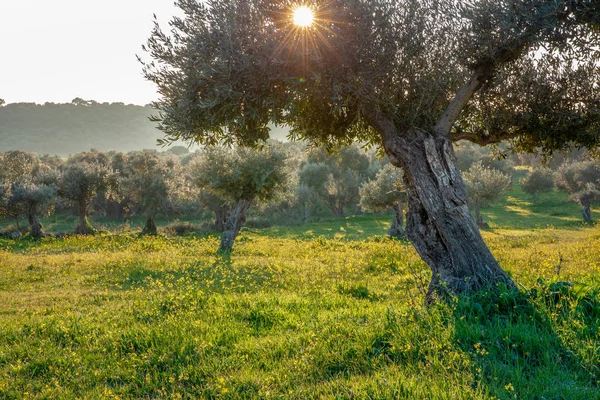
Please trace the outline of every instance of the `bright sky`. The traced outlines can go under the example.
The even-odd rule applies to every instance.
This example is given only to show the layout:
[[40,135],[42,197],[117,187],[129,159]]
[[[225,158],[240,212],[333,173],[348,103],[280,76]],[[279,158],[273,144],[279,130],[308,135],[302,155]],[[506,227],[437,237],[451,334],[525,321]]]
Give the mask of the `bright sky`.
[[171,0],[0,0],[0,97],[9,102],[30,102],[43,103],[47,101],[61,103],[69,102],[76,97],[103,102],[121,102],[144,105],[158,97],[154,85],[143,78],[140,65],[134,55],[142,54],[141,45],[145,43],[152,29],[153,13],[157,15],[163,29],[168,30],[167,23],[178,10]]

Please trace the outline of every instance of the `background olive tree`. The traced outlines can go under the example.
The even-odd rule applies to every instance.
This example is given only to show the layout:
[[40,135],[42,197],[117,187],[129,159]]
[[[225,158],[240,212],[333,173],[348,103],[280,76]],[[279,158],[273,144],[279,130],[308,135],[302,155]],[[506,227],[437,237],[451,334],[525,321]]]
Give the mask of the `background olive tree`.
[[379,171],[374,179],[363,184],[360,189],[360,206],[367,211],[379,211],[392,209],[394,213],[392,224],[387,233],[393,237],[404,237],[405,233],[403,227],[403,204],[405,201],[405,193],[402,186],[402,181],[403,177],[401,171],[388,163],[384,168]]
[[175,175],[180,173],[178,163],[175,159],[152,150],[146,150],[129,153],[124,168],[124,177],[122,181],[122,192],[132,204],[138,212],[145,214],[146,220],[142,233],[146,235],[157,235],[157,229],[154,220],[158,213],[166,211],[170,205],[171,195],[175,190]]
[[316,148],[309,154],[307,163],[302,166],[299,175],[300,184],[309,188],[326,203],[334,216],[343,217],[347,209],[355,209],[359,202],[359,187],[364,180],[370,164],[365,152],[354,146],[342,147],[338,152],[332,154],[327,152],[325,148]]
[[91,225],[87,217],[92,200],[97,194],[101,193],[106,194],[110,189],[112,174],[108,157],[105,157],[103,153],[97,153],[92,152],[78,154],[69,159],[60,179],[60,195],[76,204],[79,217],[79,221],[74,232],[78,234],[89,234],[94,232],[94,228]]
[[32,237],[37,238],[44,236],[43,228],[40,219],[44,215],[48,214],[57,196],[58,190],[58,174],[54,171],[41,171],[30,177],[23,177],[12,186],[10,196],[8,199],[8,207],[13,210],[18,215],[22,215],[26,217],[30,226],[30,233]]
[[566,163],[560,167],[555,175],[556,186],[561,190],[565,191],[570,194],[571,200],[579,202],[582,207],[582,218],[586,221],[591,221],[591,204],[600,202],[600,163],[596,161],[582,161],[580,162]]
[[484,207],[498,201],[511,187],[511,177],[505,174],[500,171],[490,167],[485,167],[480,161],[471,166],[463,175],[467,188],[469,199],[471,200],[475,213],[475,218],[479,227],[487,227],[480,212],[481,207]]
[[17,229],[20,229],[18,221],[20,216],[25,217],[29,224],[32,237],[38,238],[44,235],[40,218],[49,212],[57,194],[57,174],[55,169],[45,164],[33,153],[17,150],[7,152],[0,156],[0,183],[4,198],[1,206],[3,215],[14,219],[17,224]]
[[554,180],[552,171],[546,168],[536,168],[531,171],[523,178],[520,181],[521,186],[525,192],[532,196],[534,204],[538,202],[540,194],[551,192],[554,188]]
[[219,147],[207,147],[192,163],[191,167],[193,179],[200,188],[222,199],[230,205],[230,211],[225,224],[220,246],[221,250],[231,250],[235,240],[246,219],[247,211],[255,200],[265,201],[273,198],[286,184],[287,178],[285,168],[285,153],[269,148],[263,151],[240,147],[229,148]]

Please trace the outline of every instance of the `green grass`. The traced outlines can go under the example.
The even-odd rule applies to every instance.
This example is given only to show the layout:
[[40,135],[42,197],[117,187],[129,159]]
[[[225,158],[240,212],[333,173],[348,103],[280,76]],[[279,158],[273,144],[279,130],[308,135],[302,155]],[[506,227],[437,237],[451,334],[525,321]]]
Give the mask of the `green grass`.
[[[521,292],[488,292],[429,307],[421,305],[430,273],[409,243],[384,237],[390,216],[359,216],[293,227],[243,230],[231,257],[217,256],[218,236],[202,236],[139,238],[136,232],[102,234],[92,237],[47,238],[40,241],[0,239],[0,399],[142,398],[273,399],[514,399],[599,399],[600,387],[600,225],[583,225],[561,195],[551,194],[537,206],[516,189],[510,194],[529,217],[524,217],[505,204],[484,210],[493,227],[482,234],[500,263],[521,286]],[[552,207],[574,213],[574,221],[546,213]],[[572,281],[572,288],[556,282]]]

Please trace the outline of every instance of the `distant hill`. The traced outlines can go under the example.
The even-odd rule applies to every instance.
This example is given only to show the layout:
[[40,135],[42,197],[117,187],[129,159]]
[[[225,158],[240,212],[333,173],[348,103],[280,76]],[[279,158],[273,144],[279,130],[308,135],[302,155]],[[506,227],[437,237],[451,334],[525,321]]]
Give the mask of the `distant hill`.
[[[47,153],[65,156],[94,148],[103,151],[127,151],[151,148],[161,149],[156,144],[157,139],[162,138],[162,132],[157,129],[155,124],[148,119],[154,110],[148,106],[126,105],[122,103],[100,103],[76,98],[70,103],[59,104],[53,103],[38,104],[34,103],[14,103],[0,106],[0,152],[18,149],[25,150],[41,154]],[[275,128],[272,137],[285,141],[286,129]]]

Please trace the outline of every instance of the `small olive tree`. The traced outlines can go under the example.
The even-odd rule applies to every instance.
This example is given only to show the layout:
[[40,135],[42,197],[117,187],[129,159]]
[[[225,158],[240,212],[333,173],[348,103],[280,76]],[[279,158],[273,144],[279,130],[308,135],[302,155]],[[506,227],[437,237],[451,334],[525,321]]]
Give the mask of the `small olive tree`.
[[57,189],[57,174],[50,167],[42,163],[36,155],[23,151],[18,150],[8,152],[0,156],[0,184],[3,198],[0,202],[1,214],[13,218],[17,221],[17,229],[19,229],[18,220],[20,216],[26,217],[30,226],[30,233],[35,239],[44,235],[42,225],[40,221],[41,216],[49,211],[56,197]]
[[477,162],[462,175],[467,186],[468,195],[473,205],[475,213],[476,221],[479,227],[486,227],[487,225],[483,220],[480,212],[480,208],[491,204],[499,200],[502,196],[511,186],[511,180],[509,176],[498,170],[488,167],[483,166],[482,162]]
[[69,162],[62,174],[60,181],[60,192],[61,196],[76,203],[78,210],[79,218],[79,222],[75,230],[76,233],[85,235],[95,232],[87,217],[92,199],[100,192],[105,192],[110,185],[111,172],[109,167],[105,163],[81,161],[77,159]]
[[600,202],[600,163],[589,161],[583,161],[565,164],[560,167],[555,175],[555,182],[558,189],[565,191],[570,194],[571,200],[579,202],[582,207],[582,218],[586,221],[591,221],[591,204]]
[[528,173],[526,177],[522,178],[519,182],[525,192],[532,196],[534,204],[538,202],[540,194],[550,192],[554,189],[553,173],[548,169],[536,168]]
[[403,175],[401,170],[388,163],[385,167],[378,172],[374,180],[364,183],[360,189],[360,204],[362,208],[368,211],[378,211],[391,209],[395,212],[392,224],[387,233],[393,237],[405,237],[405,233],[403,229],[403,205],[406,194],[402,186]]
[[312,151],[308,158],[308,162],[302,166],[299,177],[301,185],[309,187],[322,199],[326,202],[333,215],[337,217],[343,217],[347,208],[358,205],[359,201],[359,188],[369,168],[370,164],[367,155],[355,146],[342,147],[337,155],[328,153],[325,148],[319,148]]
[[124,168],[124,177],[121,183],[123,193],[139,212],[145,213],[146,222],[142,231],[142,235],[157,235],[157,229],[154,220],[157,214],[166,210],[170,203],[170,195],[174,180],[175,168],[179,165],[172,158],[152,150],[144,150],[130,153]]
[[13,185],[10,196],[8,200],[9,207],[15,210],[19,210],[18,212],[26,217],[30,226],[30,232],[32,237],[37,238],[44,236],[43,228],[40,219],[42,215],[46,214],[50,211],[52,204],[56,198],[58,190],[57,179],[55,175],[50,174],[43,178],[34,179],[33,181],[20,181]]
[[271,199],[286,185],[287,175],[285,168],[285,153],[269,148],[263,151],[241,147],[228,148],[216,147],[207,147],[191,165],[192,176],[196,183],[201,189],[209,192],[222,199],[232,207],[225,225],[220,246],[221,250],[230,251],[239,232],[245,222],[248,209],[256,199],[263,201]]

